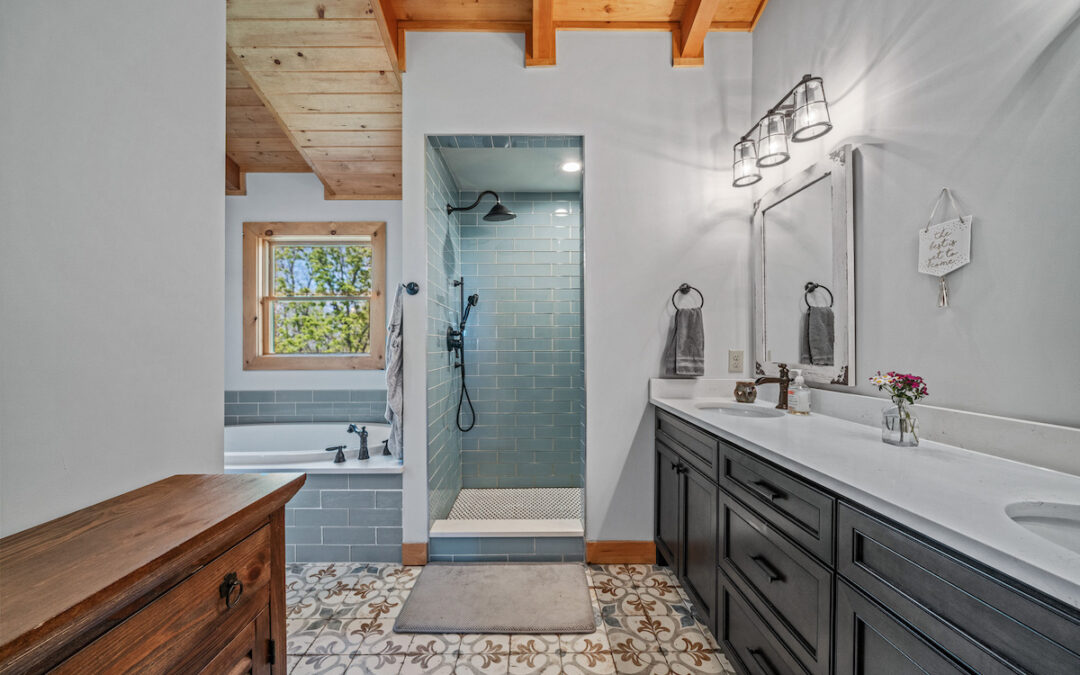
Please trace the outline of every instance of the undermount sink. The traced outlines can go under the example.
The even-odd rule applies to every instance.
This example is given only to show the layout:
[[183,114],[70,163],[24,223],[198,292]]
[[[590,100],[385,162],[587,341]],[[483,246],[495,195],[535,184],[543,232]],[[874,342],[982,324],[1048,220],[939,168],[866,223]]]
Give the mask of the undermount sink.
[[1005,509],[1006,515],[1017,524],[1044,539],[1074,552],[1080,553],[1080,504],[1072,504],[1032,501],[1009,504]]
[[764,407],[752,404],[726,401],[703,401],[695,403],[696,408],[704,410],[715,410],[720,413],[733,416],[752,418],[775,418],[784,416],[784,411],[774,408]]

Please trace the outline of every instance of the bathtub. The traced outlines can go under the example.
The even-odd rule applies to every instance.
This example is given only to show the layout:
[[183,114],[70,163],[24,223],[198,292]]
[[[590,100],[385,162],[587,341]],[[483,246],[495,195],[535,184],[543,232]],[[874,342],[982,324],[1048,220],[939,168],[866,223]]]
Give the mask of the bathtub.
[[[368,441],[370,460],[357,461],[361,439],[355,434],[347,433],[348,423],[242,425],[224,427],[225,473],[305,472],[311,474],[402,473],[402,465],[395,457],[381,455],[383,442],[388,436],[389,426],[385,424],[365,424],[369,434]],[[346,463],[333,463],[336,452],[327,452],[325,448],[345,444]]]

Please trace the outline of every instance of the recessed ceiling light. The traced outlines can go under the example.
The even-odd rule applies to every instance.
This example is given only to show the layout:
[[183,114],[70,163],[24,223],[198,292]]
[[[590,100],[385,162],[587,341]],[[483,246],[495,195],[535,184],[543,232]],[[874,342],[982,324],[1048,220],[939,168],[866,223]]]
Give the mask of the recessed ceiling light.
[[565,172],[571,173],[576,172],[580,172],[582,168],[581,162],[572,160],[565,162],[561,165],[561,170]]

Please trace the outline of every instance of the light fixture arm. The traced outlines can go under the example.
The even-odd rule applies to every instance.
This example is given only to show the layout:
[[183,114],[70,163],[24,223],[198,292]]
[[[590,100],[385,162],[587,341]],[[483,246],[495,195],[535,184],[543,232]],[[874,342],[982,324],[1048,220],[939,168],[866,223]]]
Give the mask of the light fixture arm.
[[468,211],[477,207],[485,195],[489,194],[495,197],[496,203],[501,204],[499,196],[495,191],[487,190],[480,193],[475,201],[470,206],[455,207],[448,203],[446,207],[448,215],[456,211]]
[[762,122],[769,116],[778,112],[783,112],[786,117],[790,117],[791,111],[794,107],[794,104],[784,105],[793,95],[796,89],[815,77],[811,74],[804,74],[801,80],[791,87],[784,96],[759,119],[740,139],[740,141],[750,140],[752,136]]

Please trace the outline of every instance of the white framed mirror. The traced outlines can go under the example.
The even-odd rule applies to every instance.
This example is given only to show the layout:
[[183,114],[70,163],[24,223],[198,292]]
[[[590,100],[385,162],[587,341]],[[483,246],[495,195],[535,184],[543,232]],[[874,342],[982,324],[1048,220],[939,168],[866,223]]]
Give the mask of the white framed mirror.
[[756,204],[753,216],[755,321],[755,376],[777,376],[781,362],[792,369],[801,369],[807,382],[854,386],[855,334],[854,281],[854,201],[851,171],[852,145],[842,145],[825,158],[764,195]]

